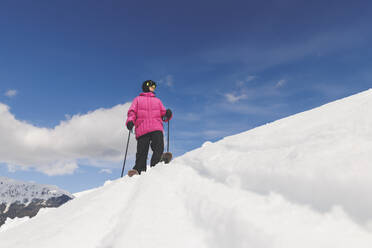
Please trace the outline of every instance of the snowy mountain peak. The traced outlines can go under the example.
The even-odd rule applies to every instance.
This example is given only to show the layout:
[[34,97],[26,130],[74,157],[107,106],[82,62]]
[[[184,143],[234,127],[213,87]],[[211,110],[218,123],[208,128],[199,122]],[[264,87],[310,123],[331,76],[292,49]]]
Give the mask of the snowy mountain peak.
[[5,223],[7,219],[12,219],[26,217],[33,217],[37,214],[41,208],[56,208],[74,198],[71,194],[65,191],[61,190],[55,186],[37,184],[18,181],[0,176],[0,227]]
[[47,200],[53,197],[59,197],[63,195],[66,195],[72,198],[74,197],[68,192],[60,189],[56,186],[47,185],[43,185],[34,183],[17,181],[16,180],[3,177],[0,177],[0,204],[4,203],[7,205],[17,202],[22,203],[27,205],[29,203],[34,199]]

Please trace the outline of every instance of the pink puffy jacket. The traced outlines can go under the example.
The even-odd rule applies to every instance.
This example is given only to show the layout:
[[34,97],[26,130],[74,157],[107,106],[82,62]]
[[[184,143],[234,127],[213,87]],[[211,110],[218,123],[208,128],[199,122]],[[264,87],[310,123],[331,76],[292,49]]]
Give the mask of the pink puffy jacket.
[[133,121],[135,128],[136,137],[137,139],[141,136],[154,131],[163,131],[163,127],[162,118],[165,114],[166,110],[162,103],[160,99],[156,98],[154,93],[150,92],[143,92],[134,99],[128,111],[126,125],[129,121]]

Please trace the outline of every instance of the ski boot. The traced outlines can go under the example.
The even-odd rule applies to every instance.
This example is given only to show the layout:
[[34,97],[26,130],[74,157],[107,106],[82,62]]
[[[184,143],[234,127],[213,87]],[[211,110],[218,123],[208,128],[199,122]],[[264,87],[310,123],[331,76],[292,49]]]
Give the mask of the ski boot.
[[131,177],[135,175],[139,175],[139,172],[137,170],[133,169],[128,171],[128,176]]

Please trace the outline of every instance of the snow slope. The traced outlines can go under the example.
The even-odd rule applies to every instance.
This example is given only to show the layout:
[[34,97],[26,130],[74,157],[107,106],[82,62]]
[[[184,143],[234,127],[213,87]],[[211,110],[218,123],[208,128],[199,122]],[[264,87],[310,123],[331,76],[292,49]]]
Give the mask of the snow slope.
[[161,164],[140,176],[115,180],[99,188],[84,193],[57,209],[51,209],[19,225],[0,232],[1,248],[15,247],[19,248],[80,247],[94,248],[139,247],[239,247],[272,248],[354,247],[363,248],[372,246],[372,216],[371,212],[372,170],[372,89],[353,96],[323,106],[213,143],[207,142],[202,147],[174,160],[170,165]]

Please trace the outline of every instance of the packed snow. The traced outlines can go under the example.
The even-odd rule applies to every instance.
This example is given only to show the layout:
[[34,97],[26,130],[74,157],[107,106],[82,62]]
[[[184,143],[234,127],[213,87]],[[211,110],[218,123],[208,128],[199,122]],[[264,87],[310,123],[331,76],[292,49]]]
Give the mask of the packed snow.
[[306,112],[301,113],[243,133],[225,138],[217,143],[206,142],[202,147],[177,158],[168,165],[160,164],[139,176],[127,177],[106,183],[101,187],[84,192],[57,209],[51,209],[21,224],[0,232],[1,248],[12,248],[87,247],[91,248],[148,247],[208,247],[219,248],[226,247],[305,248],[309,247],[372,248],[372,201],[370,197],[372,190],[372,89]]
[[5,231],[15,227],[29,220],[30,218],[31,217],[27,217],[19,218],[17,217],[13,219],[9,218],[8,217],[4,224],[1,228],[0,226],[0,232],[4,232]]

